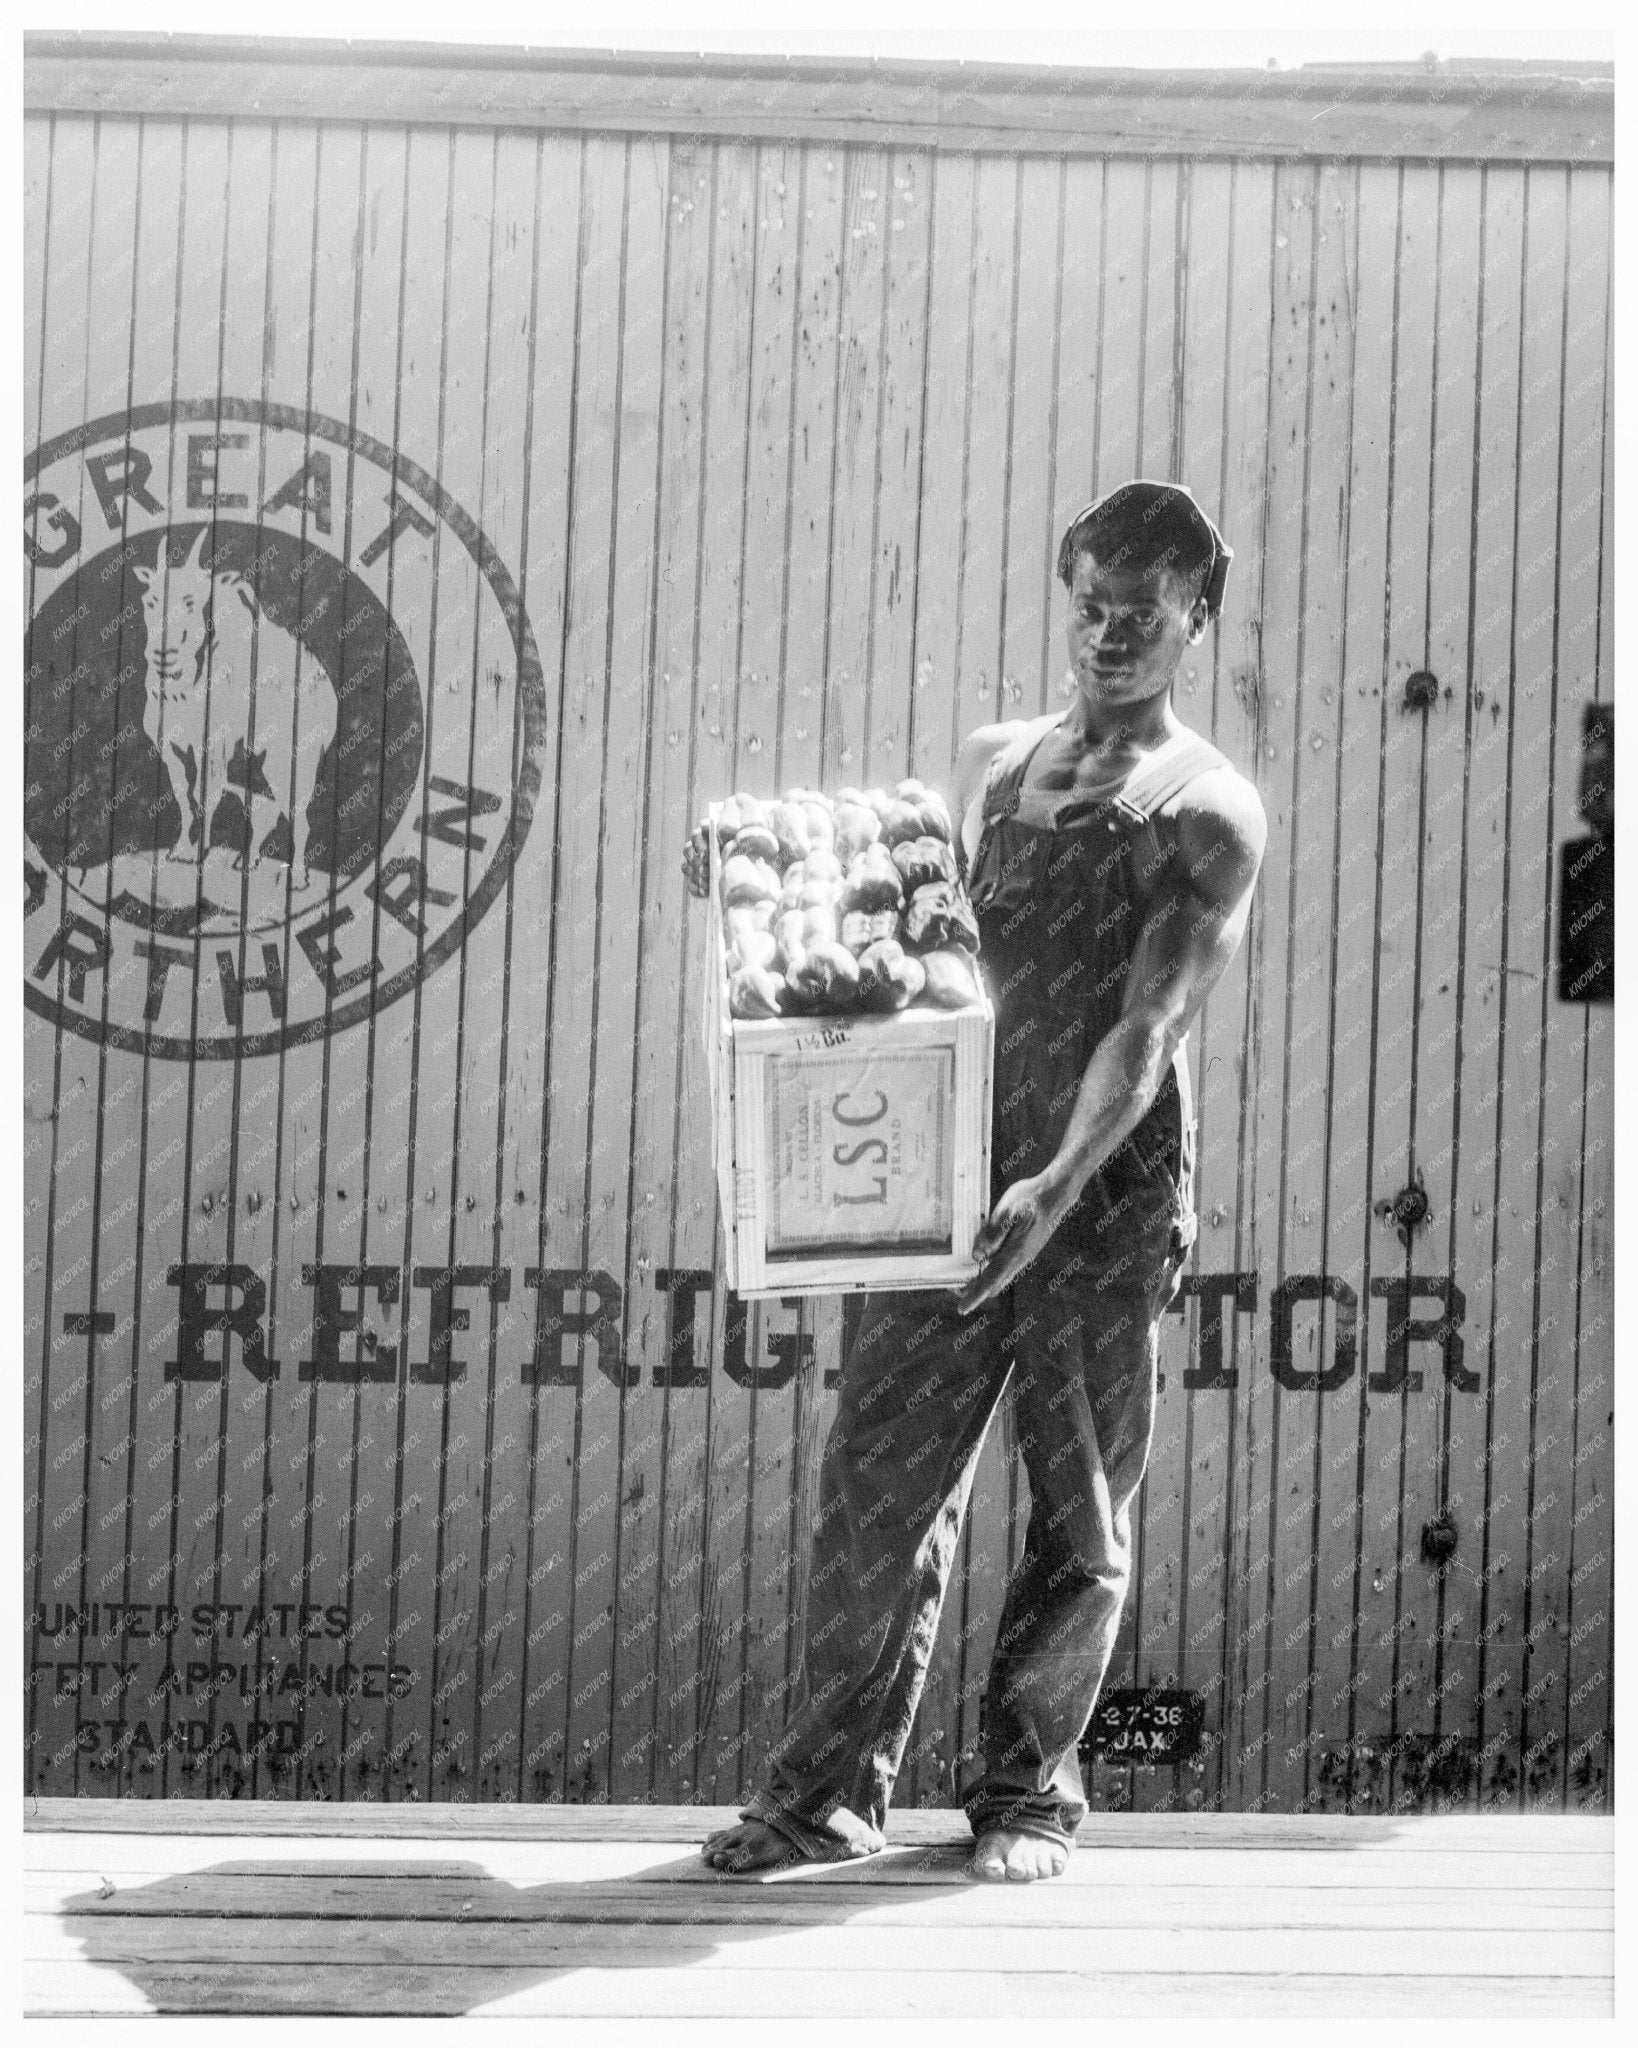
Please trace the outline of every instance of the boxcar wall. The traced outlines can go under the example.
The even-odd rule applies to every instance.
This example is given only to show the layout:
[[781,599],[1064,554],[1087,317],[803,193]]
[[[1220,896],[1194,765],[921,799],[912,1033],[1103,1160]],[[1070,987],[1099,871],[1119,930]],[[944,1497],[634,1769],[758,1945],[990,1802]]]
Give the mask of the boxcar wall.
[[[1335,75],[1149,83],[876,66],[675,66],[44,38],[31,45],[25,142],[25,1331],[27,1784],[43,1793],[730,1802],[754,1779],[795,1681],[815,1480],[850,1312],[844,1299],[742,1305],[723,1287],[699,1020],[705,921],[677,870],[687,825],[729,789],[947,777],[968,729],[1064,702],[1055,536],[1077,503],[1135,472],[1187,480],[1236,549],[1225,614],[1180,674],[1178,708],[1258,783],[1272,828],[1251,934],[1191,1035],[1201,1142],[1198,1249],[1164,1340],[1160,1410],[1112,1687],[1195,1697],[1136,1718],[1088,1770],[1098,1803],[1238,1809],[1601,1806],[1610,1798],[1612,1017],[1551,990],[1554,849],[1573,833],[1582,707],[1611,695],[1609,81]],[[976,1741],[978,1694],[1028,1491],[1004,1417],[986,1448],[901,1797],[943,1803]],[[1145,1724],[1177,1762],[1134,1766]],[[224,799],[192,828],[195,775]]]

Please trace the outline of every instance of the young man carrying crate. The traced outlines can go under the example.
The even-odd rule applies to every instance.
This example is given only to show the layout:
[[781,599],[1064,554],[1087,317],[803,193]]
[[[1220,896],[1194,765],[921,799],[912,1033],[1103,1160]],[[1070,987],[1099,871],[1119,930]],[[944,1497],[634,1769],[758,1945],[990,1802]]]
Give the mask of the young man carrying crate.
[[[1212,745],[1181,725],[1170,700],[1178,664],[1220,609],[1230,552],[1185,489],[1138,480],[1080,512],[1065,532],[1056,567],[1070,594],[1068,642],[1076,699],[1064,714],[979,728],[958,755],[952,801],[996,1015],[991,1211],[976,1245],[981,1269],[963,1293],[881,1293],[865,1297],[824,1458],[807,1605],[803,1696],[740,1823],[704,1843],[705,1861],[728,1874],[867,1855],[883,1847],[887,1808],[921,1693],[980,1446],[1010,1373],[1031,1498],[1024,1557],[1007,1590],[981,1713],[981,1770],[964,1796],[980,1878],[1024,1882],[1061,1873],[1086,1807],[1078,1751],[1109,1661],[1131,1569],[1129,1511],[1146,1463],[1154,1413],[1158,1329],[1193,1237],[1193,1121],[1184,1034],[1242,940],[1266,839],[1258,794]],[[704,843],[696,833],[684,863],[698,888]]]

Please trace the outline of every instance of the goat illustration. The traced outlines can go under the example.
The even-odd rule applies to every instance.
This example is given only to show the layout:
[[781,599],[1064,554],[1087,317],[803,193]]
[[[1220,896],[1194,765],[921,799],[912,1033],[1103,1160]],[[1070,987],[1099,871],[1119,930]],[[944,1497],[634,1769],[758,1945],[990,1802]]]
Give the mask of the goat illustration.
[[[249,861],[260,866],[281,814],[289,823],[293,891],[310,887],[307,811],[321,756],[335,735],[336,702],[329,680],[292,634],[261,611],[250,583],[236,570],[210,570],[203,564],[204,530],[180,567],[169,564],[163,535],[154,567],[136,566],[146,631],[144,730],[159,750],[181,815],[181,826],[167,858],[196,866],[206,858],[212,812],[231,788],[245,806]],[[258,800],[275,808],[274,825],[258,838],[254,807]]]

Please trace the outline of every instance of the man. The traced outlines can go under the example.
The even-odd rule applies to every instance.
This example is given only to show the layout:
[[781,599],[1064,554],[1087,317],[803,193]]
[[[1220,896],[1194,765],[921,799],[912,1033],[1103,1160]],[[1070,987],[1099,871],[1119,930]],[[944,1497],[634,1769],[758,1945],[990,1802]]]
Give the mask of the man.
[[[1177,667],[1220,608],[1230,551],[1185,489],[1138,480],[1084,509],[1066,530],[1056,567],[1071,596],[1068,639],[1075,699],[1064,714],[978,729],[958,755],[952,804],[997,1012],[991,1211],[976,1246],[981,1268],[964,1292],[866,1296],[825,1455],[806,1616],[805,1695],[739,1825],[711,1836],[701,1853],[715,1869],[743,1875],[800,1860],[833,1861],[877,1851],[926,1671],[980,1445],[1010,1372],[1031,1501],[1024,1557],[1007,1590],[981,1714],[981,1770],[965,1796],[979,1877],[1023,1882],[1061,1873],[1086,1806],[1077,1750],[1109,1662],[1130,1571],[1129,1507],[1145,1468],[1154,1411],[1158,1327],[1192,1240],[1193,1123],[1184,1042],[1189,1023],[1242,942],[1267,830],[1257,793],[1211,745],[1181,725],[1170,700]],[[699,836],[685,862],[698,878]]]

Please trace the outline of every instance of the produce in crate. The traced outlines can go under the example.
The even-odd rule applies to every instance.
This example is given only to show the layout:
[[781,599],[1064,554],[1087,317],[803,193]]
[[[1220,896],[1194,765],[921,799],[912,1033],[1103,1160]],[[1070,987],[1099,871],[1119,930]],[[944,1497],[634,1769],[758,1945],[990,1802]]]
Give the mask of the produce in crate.
[[891,791],[845,789],[834,799],[800,787],[770,802],[740,792],[718,808],[715,819],[731,1014],[743,1018],[901,1010],[915,1002],[955,1009],[980,1000],[975,970],[957,949],[978,950],[976,924],[959,878],[950,817],[942,797],[911,777]]

